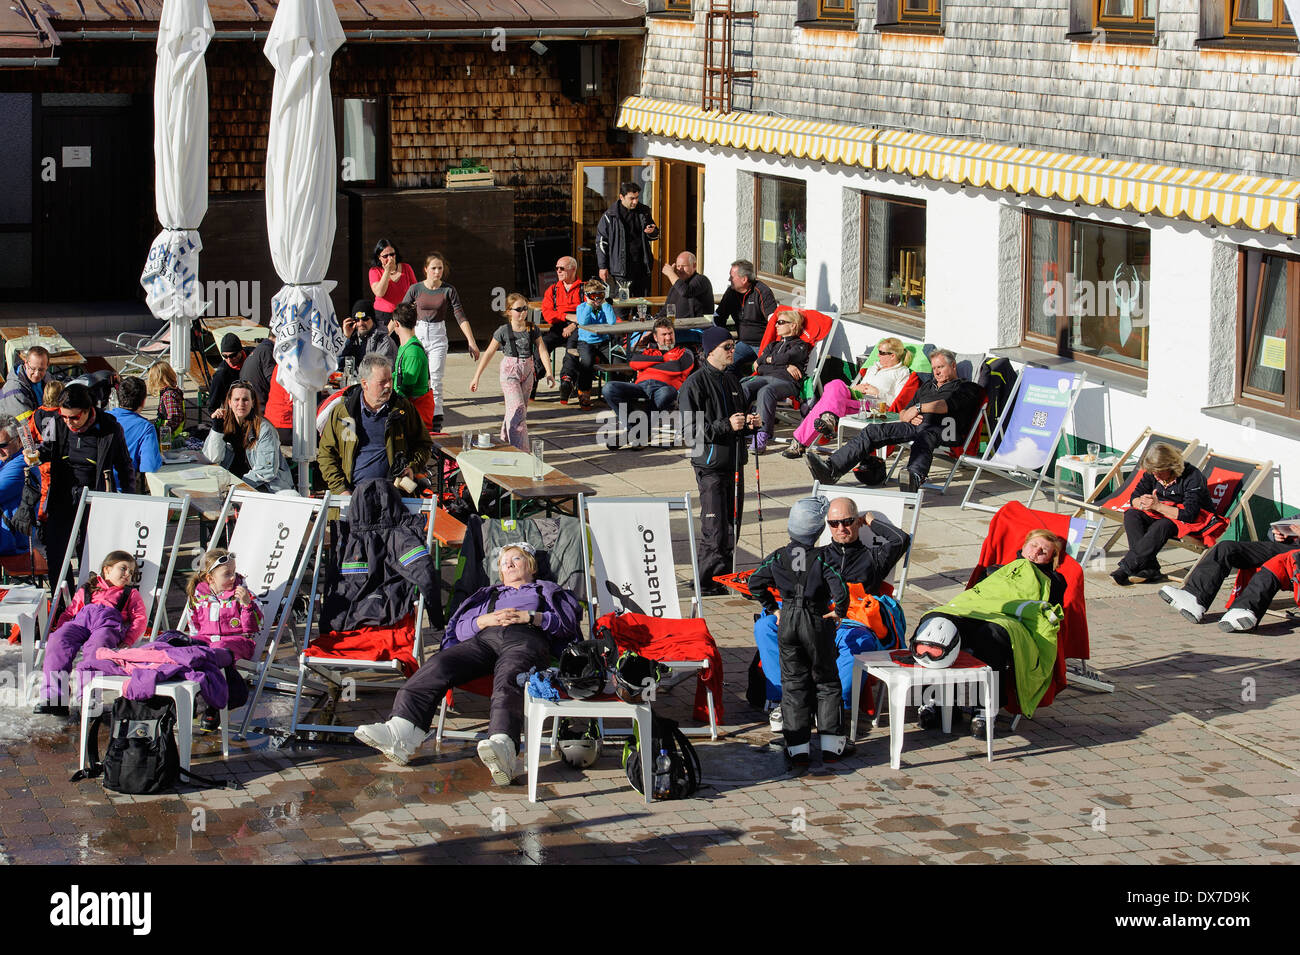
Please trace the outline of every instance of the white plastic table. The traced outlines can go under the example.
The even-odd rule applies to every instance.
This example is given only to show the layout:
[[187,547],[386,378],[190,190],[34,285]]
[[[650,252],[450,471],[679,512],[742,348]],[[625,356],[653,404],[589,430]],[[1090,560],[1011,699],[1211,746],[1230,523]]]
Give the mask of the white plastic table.
[[653,769],[651,749],[651,707],[649,703],[633,705],[617,699],[584,700],[564,699],[552,702],[535,698],[525,690],[525,739],[529,802],[536,802],[541,743],[546,718],[581,717],[608,719],[635,719],[640,744],[644,799],[648,805],[653,799]]
[[[1059,512],[1060,484],[1060,471],[1066,470],[1079,475],[1082,483],[1082,500],[1090,500],[1101,479],[1114,467],[1117,456],[1106,456],[1097,461],[1085,462],[1077,455],[1066,455],[1058,458],[1055,465],[1055,479],[1057,508]],[[1133,471],[1137,462],[1129,459],[1120,466],[1119,475],[1121,480]]]
[[[941,706],[942,728],[945,733],[951,733],[952,711],[957,687],[975,686],[981,702],[989,711],[986,727],[987,759],[992,762],[994,716],[998,708],[998,677],[996,672],[968,654],[962,653],[952,667],[945,669],[932,669],[896,663],[889,650],[855,654],[852,674],[850,739],[856,739],[863,670],[885,685],[890,719],[890,765],[893,770],[900,769],[906,706],[913,697],[916,703],[935,702]],[[876,719],[877,724],[882,710],[878,707]]]
[[23,687],[34,671],[36,660],[36,635],[46,629],[48,605],[44,590],[38,586],[9,586],[0,603],[0,623],[18,624],[21,636],[22,683]]

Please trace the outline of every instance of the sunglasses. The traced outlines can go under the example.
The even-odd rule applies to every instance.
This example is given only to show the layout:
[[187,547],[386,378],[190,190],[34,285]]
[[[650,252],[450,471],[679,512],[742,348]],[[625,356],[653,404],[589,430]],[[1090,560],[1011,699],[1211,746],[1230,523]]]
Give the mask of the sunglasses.
[[530,310],[526,307],[514,307],[507,310],[512,313],[525,313]]
[[791,325],[794,323],[787,319],[780,319],[775,322],[776,326],[787,325]]
[[242,354],[242,351],[238,352],[228,353],[222,352],[222,357],[225,359],[234,359],[238,357]]
[[828,519],[826,523],[829,528],[844,528],[848,529],[853,527],[857,520],[856,517],[852,519]]
[[733,344],[725,344],[719,347],[723,348],[722,349],[730,352],[735,350],[735,346],[733,342]]
[[883,351],[878,351],[878,355],[882,357],[885,356],[893,356],[896,354],[891,351],[885,351],[881,350]]
[[234,552],[228,552],[215,560],[212,566],[213,568],[221,566],[234,560],[235,556]]
[[388,253],[384,253],[379,256],[380,260],[384,259],[393,258],[397,257],[395,253],[390,252]]

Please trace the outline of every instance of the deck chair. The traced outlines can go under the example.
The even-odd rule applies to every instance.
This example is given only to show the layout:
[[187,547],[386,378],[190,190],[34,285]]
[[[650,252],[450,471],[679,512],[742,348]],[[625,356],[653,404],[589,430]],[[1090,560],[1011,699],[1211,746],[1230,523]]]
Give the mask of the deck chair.
[[[146,610],[151,617],[145,636],[156,634],[166,623],[165,597],[173,575],[189,506],[188,498],[157,497],[93,491],[83,488],[74,519],[72,540],[83,539],[78,558],[77,587],[84,585],[91,572],[98,572],[105,556],[113,550],[124,550],[136,556],[138,575],[135,581]],[[63,609],[71,603],[72,595],[67,584],[74,549],[69,546],[57,577],[42,639],[42,648]],[[39,661],[37,648],[24,639],[21,657],[29,673]],[[177,517],[175,529],[168,544],[168,526],[174,512]]]
[[1086,372],[1076,373],[1031,365],[1027,365],[1017,378],[1002,414],[990,436],[982,456],[961,455],[957,465],[973,464],[974,470],[960,507],[993,512],[997,509],[987,504],[978,504],[970,501],[982,472],[989,471],[1011,481],[1032,488],[1026,506],[1031,507],[1045,480],[1064,435],[1067,419],[1071,419],[1074,406],[1086,380]]
[[[378,673],[380,677],[366,681],[365,686],[398,689],[406,678],[401,661],[396,659],[380,660],[365,656],[350,657],[314,655],[310,637],[324,563],[323,556],[324,533],[317,535],[316,555],[304,632],[306,645],[298,656],[298,675],[288,734],[294,736],[301,731],[316,732],[354,733],[356,726],[332,724],[313,724],[299,721],[303,691],[309,673],[325,682],[327,692],[336,699],[345,686],[344,674]],[[408,513],[424,516],[426,524],[425,548],[432,555],[434,544],[434,521],[429,519],[436,507],[433,499],[402,499]],[[423,659],[423,643],[426,596],[418,591],[414,607],[412,656],[418,665]],[[338,507],[338,520],[347,520],[350,502],[349,498],[334,498],[330,507]]]
[[1066,617],[1058,632],[1058,659],[1052,682],[1042,705],[1049,703],[1056,692],[1067,684],[1102,692],[1114,692],[1114,686],[1089,666],[1090,650],[1082,562],[1078,559],[1083,529],[1081,520],[1064,514],[1030,509],[1016,500],[1006,503],[994,513],[982,546],[977,566],[972,572],[967,589],[983,577],[985,569],[1004,564],[1018,557],[1026,535],[1031,529],[1044,528],[1067,540],[1067,554],[1059,568],[1067,583],[1064,607]]
[[[264,689],[269,682],[279,689],[293,689],[296,673],[290,666],[275,663],[280,643],[293,617],[293,605],[304,578],[307,565],[317,550],[325,522],[319,518],[329,503],[329,493],[318,499],[231,489],[225,500],[208,545],[210,549],[218,547],[231,515],[239,508],[227,549],[237,556],[237,567],[263,608],[263,625],[256,637],[252,660],[239,662],[239,668],[253,676],[256,686],[247,704],[238,735],[244,738]],[[186,629],[189,611],[188,605],[178,629]],[[272,671],[280,675],[272,680]]]
[[[928,481],[925,486],[941,495],[946,492],[961,465],[962,458],[978,454],[983,442],[983,435],[992,431],[988,416],[988,396],[984,396],[977,412],[972,418],[961,443],[947,447],[942,445],[936,447],[931,467],[933,472],[934,462],[945,457],[951,464],[941,487],[933,481]],[[902,451],[910,446],[910,441],[898,446],[890,446],[889,453],[893,455],[886,477],[887,482],[892,480],[904,458]]]
[[[575,591],[581,601],[586,601],[585,545],[554,552],[544,542],[554,528],[563,527],[562,536],[582,537],[583,526],[579,517],[559,515],[550,517],[530,517],[517,520],[471,518],[465,534],[459,564],[460,574],[454,586],[449,611],[453,613],[462,600],[483,585],[498,583],[500,579],[496,563],[500,546],[511,541],[526,540],[535,547],[539,579],[555,580]],[[444,739],[475,740],[486,738],[486,733],[476,730],[455,730],[446,728],[446,716],[456,693],[462,692],[491,697],[493,678],[489,675],[466,683],[448,692],[440,705],[434,729],[435,742],[440,745]]]
[[[859,513],[872,512],[874,520],[883,518],[889,525],[909,534],[909,543],[902,557],[895,566],[893,589],[895,598],[901,601],[905,594],[912,550],[915,544],[924,496],[924,489],[914,493],[878,488],[843,486],[824,486],[814,480],[811,496],[823,495],[828,498],[847,497],[854,501]],[[876,538],[869,527],[863,526],[858,533],[861,541],[870,547]],[[830,529],[825,527],[816,545],[824,546],[831,541]],[[907,508],[911,509],[910,519],[907,515]]]
[[1134,470],[1127,480],[1122,481],[1120,490],[1112,494],[1108,490],[1112,481],[1122,477],[1124,463],[1132,461],[1141,462],[1150,448],[1159,443],[1167,444],[1180,452],[1186,462],[1199,467],[1208,452],[1196,439],[1189,440],[1164,434],[1148,427],[1140,434],[1123,454],[1117,457],[1113,466],[1098,482],[1092,495],[1082,500],[1058,493],[1058,500],[1075,507],[1074,517],[1092,514],[1089,524],[1090,537],[1079,562],[1086,566],[1092,558],[1097,539],[1108,521],[1119,523],[1119,527],[1101,550],[1108,550],[1123,532],[1123,512],[1142,473],[1141,469]]
[[[591,632],[595,632],[597,617],[628,612],[671,619],[682,619],[678,572],[673,557],[670,523],[673,512],[684,516],[687,526],[687,543],[691,560],[689,581],[692,586],[688,618],[702,618],[699,572],[695,544],[694,519],[689,492],[679,498],[629,497],[590,499],[580,494],[577,505],[583,522],[584,566],[591,571],[588,607]],[[709,727],[684,729],[684,733],[717,739],[719,702],[702,674],[717,662],[704,659],[664,659],[659,661],[677,671],[698,671],[701,675],[697,704],[701,696]]]
[[822,369],[829,352],[829,345],[839,319],[812,309],[794,309],[788,306],[779,306],[770,317],[758,350],[759,355],[770,344],[777,339],[775,320],[784,312],[797,311],[804,317],[804,327],[799,337],[811,346],[809,358],[796,397],[782,400],[777,406],[776,417],[787,424],[797,424],[802,418],[800,410],[804,405],[812,402]]

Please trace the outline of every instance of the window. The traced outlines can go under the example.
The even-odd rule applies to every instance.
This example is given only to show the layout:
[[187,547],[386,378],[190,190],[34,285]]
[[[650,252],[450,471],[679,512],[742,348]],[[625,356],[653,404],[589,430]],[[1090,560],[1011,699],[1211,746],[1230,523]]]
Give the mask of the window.
[[380,98],[340,98],[335,99],[335,125],[341,182],[353,185],[385,185],[387,176],[387,102]]
[[878,0],[876,30],[890,32],[911,32],[942,33],[942,0]]
[[755,176],[756,233],[754,246],[758,251],[756,267],[763,277],[776,279],[791,286],[803,283],[805,279],[807,254],[806,185],[798,181],[760,176]]
[[1283,0],[1201,0],[1199,13],[1200,25],[1198,45],[1236,48],[1282,50],[1294,51],[1300,48],[1294,28]]
[[1024,264],[1024,344],[1050,350],[1061,356],[1112,366],[1126,371],[1145,370],[1148,366],[1150,234],[1145,230],[1029,214],[1026,225]]
[[854,0],[799,0],[796,7],[796,24],[805,28],[833,27],[846,29],[855,27]]
[[652,17],[656,16],[689,18],[693,17],[692,0],[647,0],[647,14]]
[[902,201],[867,195],[863,197],[862,221],[862,307],[864,311],[886,311],[891,315],[922,324],[924,319],[926,283],[926,211],[924,203]]
[[1104,29],[1108,37],[1114,34],[1153,37],[1155,29],[1156,0],[1096,0],[1096,25],[1098,29]]
[[1300,400],[1297,371],[1300,354],[1297,350],[1300,332],[1300,259],[1263,253],[1257,250],[1241,250],[1239,261],[1239,300],[1238,341],[1240,397],[1241,403],[1300,418]]

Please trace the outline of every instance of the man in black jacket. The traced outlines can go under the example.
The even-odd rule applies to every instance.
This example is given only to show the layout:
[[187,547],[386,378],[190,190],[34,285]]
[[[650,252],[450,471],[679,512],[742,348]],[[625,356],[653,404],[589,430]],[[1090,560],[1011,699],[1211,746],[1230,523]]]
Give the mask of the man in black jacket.
[[712,581],[712,577],[732,572],[735,541],[743,508],[744,482],[743,469],[747,459],[745,440],[758,424],[757,414],[745,415],[746,403],[741,385],[730,371],[735,344],[726,330],[715,327],[706,329],[702,337],[705,362],[682,386],[678,398],[683,437],[691,448],[691,457],[701,501],[701,533],[698,550],[702,594],[709,597],[727,593],[726,588]]
[[241,370],[247,359],[247,353],[240,338],[233,333],[227,333],[220,342],[221,362],[213,372],[211,377],[209,398],[207,410],[210,415],[222,408],[227,392],[231,384],[242,376]]
[[666,263],[661,270],[671,285],[661,315],[666,315],[666,308],[671,305],[675,308],[675,317],[680,318],[712,315],[715,308],[713,288],[708,278],[697,271],[697,257],[689,251],[682,251],[673,264]]
[[897,422],[868,425],[859,435],[825,460],[816,455],[807,455],[805,459],[814,478],[825,485],[831,485],[855,466],[863,463],[877,447],[911,442],[906,475],[899,479],[904,491],[916,492],[927,478],[935,449],[942,443],[951,446],[961,444],[981,406],[982,392],[976,384],[957,379],[955,354],[945,349],[938,349],[929,355],[934,378],[920,387],[912,404],[901,411]]
[[639,203],[640,187],[633,181],[620,184],[619,197],[598,222],[596,243],[597,263],[600,279],[608,285],[612,279],[630,283],[630,294],[635,298],[649,293],[650,267],[653,261],[653,253],[649,244],[659,238],[659,231],[648,208]]
[[257,344],[248,355],[241,369],[241,377],[251,385],[258,400],[258,411],[265,413],[270,392],[271,382],[276,366],[274,355],[275,340],[273,335],[268,334],[268,337]]
[[376,324],[372,304],[363,298],[353,304],[350,316],[343,318],[342,327],[346,340],[338,360],[338,370],[342,371],[347,358],[353,358],[355,367],[359,368],[363,358],[372,353],[379,353],[395,363],[399,345],[385,327]]
[[723,294],[714,317],[714,324],[725,329],[728,318],[735,322],[738,341],[735,357],[735,367],[738,374],[745,374],[757,359],[758,350],[766,331],[768,319],[776,310],[778,303],[771,288],[756,278],[754,264],[747,260],[737,260],[731,264],[729,275],[729,287]]

